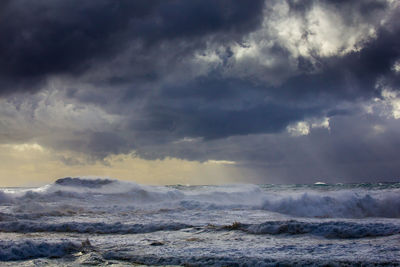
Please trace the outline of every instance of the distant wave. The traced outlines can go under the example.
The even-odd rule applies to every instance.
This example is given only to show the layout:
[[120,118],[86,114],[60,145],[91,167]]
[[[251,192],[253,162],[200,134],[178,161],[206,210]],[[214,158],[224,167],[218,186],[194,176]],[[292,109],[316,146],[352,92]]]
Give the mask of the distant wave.
[[[314,222],[309,222],[291,220],[287,221],[269,221],[259,224],[245,224],[237,223],[227,226],[217,227],[216,230],[240,230],[250,234],[285,235],[293,235],[310,234],[320,236],[327,238],[337,238],[342,239],[355,238],[376,237],[400,234],[400,225],[377,223],[358,223],[342,221]],[[78,233],[101,234],[132,234],[147,233],[159,231],[175,231],[194,227],[191,225],[171,222],[171,223],[134,224],[112,223],[69,222],[59,223],[50,223],[26,221],[9,221],[7,222],[0,222],[0,232],[7,232],[29,233],[38,232],[59,232]],[[206,227],[208,229],[212,231],[213,227]]]
[[33,258],[46,257],[62,257],[72,253],[78,251],[81,246],[78,244],[70,241],[52,242],[44,242],[25,240],[18,241],[14,241],[0,240],[0,261],[9,261],[24,260]]
[[159,224],[155,223],[151,224],[123,224],[118,222],[109,224],[105,223],[76,222],[50,223],[26,221],[13,221],[11,222],[0,222],[0,232],[17,232],[21,233],[42,232],[70,232],[79,233],[102,234],[130,234],[147,233],[159,231],[174,231],[193,227],[190,225],[179,223],[167,223]]
[[[247,184],[218,186],[203,186],[185,187],[147,186],[129,182],[107,179],[67,178],[58,179],[55,183],[40,188],[13,194],[0,192],[0,203],[10,203],[23,209],[25,213],[29,211],[29,207],[33,208],[32,212],[45,214],[46,208],[36,208],[29,203],[53,203],[76,205],[80,205],[85,208],[95,205],[97,207],[110,205],[120,208],[129,206],[133,209],[159,209],[163,208],[178,209],[258,209],[299,217],[326,218],[360,218],[373,217],[400,218],[400,192],[399,188],[374,190],[362,189],[342,189],[327,191],[312,189],[293,190],[289,189],[278,191],[262,188],[260,186]],[[51,204],[52,209],[48,213],[65,216],[79,212],[79,208],[65,208],[59,209],[66,212],[56,212]]]
[[53,184],[51,184],[28,192],[20,198],[36,198],[45,200],[50,199],[57,200],[65,198],[71,199],[79,199],[90,202],[94,196],[98,198],[102,196],[107,197],[111,197],[115,200],[120,200],[126,203],[140,203],[145,204],[149,202],[158,202],[182,198],[183,194],[179,190],[162,186],[152,186],[140,185],[136,183],[123,181],[99,178],[98,179],[80,178],[73,178],[67,177],[56,180]]
[[338,221],[320,222],[306,222],[291,220],[289,221],[270,221],[259,224],[245,224],[235,223],[231,225],[222,227],[223,230],[241,230],[247,233],[254,234],[259,234],[278,235],[282,234],[293,235],[309,234],[321,236],[328,238],[337,238],[342,239],[355,238],[376,237],[394,235],[400,233],[400,226],[392,224],[372,223],[358,223]]
[[291,194],[280,194],[266,199],[262,206],[263,209],[280,213],[303,217],[313,217],[332,218],[336,217],[347,218],[354,218],[377,217],[396,218],[400,218],[400,191],[381,191],[376,192],[362,191],[355,192],[347,190],[346,191],[326,192],[311,192]]

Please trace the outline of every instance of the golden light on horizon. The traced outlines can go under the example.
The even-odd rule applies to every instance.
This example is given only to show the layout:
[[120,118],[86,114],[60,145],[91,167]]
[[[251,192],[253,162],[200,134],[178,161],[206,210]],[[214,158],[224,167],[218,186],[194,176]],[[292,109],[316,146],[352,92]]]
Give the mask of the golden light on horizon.
[[[137,183],[162,185],[167,184],[220,184],[240,181],[240,171],[233,161],[217,160],[211,160],[203,162],[184,160],[176,158],[170,158],[151,160],[142,159],[131,154],[112,155],[105,158],[103,162],[97,161],[88,161],[83,154],[67,151],[61,152],[45,148],[38,144],[34,143],[26,143],[22,144],[6,144],[0,145],[0,186],[4,187],[13,186],[36,186],[52,182],[59,178],[69,176],[77,177],[81,176],[106,177],[137,182]],[[70,163],[66,162],[66,159],[70,160]]]

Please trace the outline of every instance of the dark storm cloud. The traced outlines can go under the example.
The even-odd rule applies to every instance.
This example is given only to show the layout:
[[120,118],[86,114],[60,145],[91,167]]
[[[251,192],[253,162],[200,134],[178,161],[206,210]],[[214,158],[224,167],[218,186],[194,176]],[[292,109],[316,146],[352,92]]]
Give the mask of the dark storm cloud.
[[308,73],[307,66],[300,66],[300,68],[305,68],[305,73],[289,79],[282,86],[275,88],[277,97],[281,97],[298,101],[302,98],[312,98],[322,96],[335,97],[334,101],[341,99],[353,99],[361,97],[368,98],[375,96],[376,98],[379,93],[376,89],[376,84],[379,78],[384,78],[387,85],[394,85],[392,89],[400,89],[398,86],[400,77],[396,74],[394,74],[392,68],[396,60],[400,59],[400,27],[393,29],[381,29],[377,34],[377,38],[369,43],[360,52],[352,52],[345,56],[340,57],[318,58],[320,72],[313,74]]
[[[287,134],[277,135],[273,134],[242,136],[236,136],[221,140],[210,140],[206,142],[194,139],[164,146],[149,146],[138,150],[142,156],[149,159],[164,157],[174,157],[195,160],[207,161],[208,159],[221,160],[229,159],[237,162],[237,166],[241,166],[247,170],[247,181],[261,183],[266,181],[270,183],[313,183],[319,181],[336,182],[397,181],[400,176],[398,165],[400,158],[398,151],[400,144],[398,136],[400,132],[399,124],[392,119],[386,120],[374,115],[366,115],[359,112],[351,115],[331,117],[330,129],[315,129],[308,135],[293,137]],[[375,128],[377,124],[385,130],[380,131]]]
[[[384,78],[386,84],[395,90],[399,89],[399,75],[393,73],[393,65],[400,57],[400,24],[397,19],[400,14],[400,9],[396,8],[384,27],[376,28],[376,38],[366,41],[361,51],[354,51],[342,56],[321,57],[315,53],[311,53],[312,58],[299,57],[298,64],[299,74],[285,81],[282,85],[272,89],[276,97],[298,101],[303,98],[308,99],[326,97],[336,102],[342,99],[353,100],[359,98],[377,97],[379,93],[376,89],[377,80]],[[345,23],[349,26],[357,25],[360,21],[375,22],[379,21],[388,4],[383,1],[360,1],[354,2],[330,0],[322,2],[335,9],[336,13],[345,19]],[[304,15],[315,5],[316,1],[299,2],[295,1],[289,1],[292,12]],[[303,34],[307,40],[307,30]],[[318,62],[313,64],[312,60]]]
[[[301,74],[289,79],[278,86],[263,85],[238,79],[231,79],[219,77],[215,73],[205,78],[195,79],[184,85],[178,84],[162,88],[160,95],[153,96],[150,101],[145,107],[147,120],[134,130],[153,131],[177,138],[190,137],[204,137],[205,139],[222,138],[234,135],[241,135],[263,133],[276,133],[284,130],[288,124],[308,117],[325,116],[331,116],[342,113],[351,113],[351,110],[341,110],[336,108],[336,104],[343,100],[352,101],[374,97],[380,97],[380,91],[376,91],[376,82],[384,76],[387,85],[398,83],[399,76],[392,73],[392,67],[396,59],[400,58],[400,39],[396,38],[400,33],[399,29],[381,29],[377,34],[377,38],[369,43],[360,52],[352,52],[344,56],[336,57],[318,58],[320,64],[318,73],[310,73],[306,70]],[[274,99],[268,103],[266,99]]]
[[199,41],[206,36],[217,33],[227,33],[226,38],[233,38],[241,35],[256,27],[261,19],[262,1],[178,1],[47,1],[43,0],[35,1],[18,0],[2,3],[1,9],[0,39],[0,75],[2,79],[0,93],[11,93],[18,90],[25,91],[33,91],[41,87],[38,83],[51,74],[65,74],[78,76],[94,64],[99,64],[104,60],[112,57],[135,41],[144,42],[144,50],[158,45],[165,40],[178,39],[185,42],[195,39]]
[[[103,161],[109,154],[116,154],[129,153],[135,146],[130,140],[126,140],[122,137],[114,132],[110,132],[104,131],[100,132],[90,131],[75,131],[73,135],[69,135],[41,140],[39,142],[47,146],[49,146],[58,150],[70,150],[83,153],[88,155],[87,159],[91,162],[98,160]],[[72,165],[83,164],[77,160],[74,161],[73,158],[63,156],[59,158],[65,163],[69,165]]]
[[133,121],[131,126],[135,131],[154,132],[177,139],[188,137],[202,137],[206,139],[212,139],[228,137],[234,135],[242,135],[262,133],[276,133],[284,130],[286,126],[292,122],[300,120],[311,115],[323,115],[326,108],[318,104],[312,104],[305,106],[276,101],[268,101],[268,95],[262,87],[236,79],[223,79],[211,76],[207,78],[197,79],[183,85],[176,85],[170,88],[163,88],[159,96],[153,96],[143,109],[145,119],[141,122]]
[[307,114],[315,114],[315,110],[309,109],[303,110],[269,103],[263,106],[242,110],[223,110],[215,108],[208,108],[204,110],[198,108],[192,107],[181,108],[174,110],[170,108],[154,107],[153,106],[149,128],[158,131],[165,131],[173,134],[177,137],[203,137],[207,139],[221,138],[233,135],[239,135],[261,133],[275,133],[283,130],[291,122],[303,119]]
[[375,0],[368,0],[353,2],[345,0],[322,0],[303,1],[289,0],[287,2],[292,12],[304,14],[311,9],[314,5],[319,4],[324,4],[341,11],[338,13],[345,15],[347,20],[350,22],[352,20],[358,15],[360,14],[367,18],[376,19],[374,16],[378,10],[379,12],[385,9],[388,5],[387,1]]

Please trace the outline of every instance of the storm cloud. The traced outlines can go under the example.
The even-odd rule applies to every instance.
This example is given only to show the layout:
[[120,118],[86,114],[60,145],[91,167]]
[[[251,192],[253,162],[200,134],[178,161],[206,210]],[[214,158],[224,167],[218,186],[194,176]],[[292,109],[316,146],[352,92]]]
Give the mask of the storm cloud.
[[205,162],[209,160],[231,161],[252,174],[245,178],[254,182],[311,182],[318,178],[336,182],[384,179],[393,181],[400,176],[400,161],[395,148],[399,148],[400,89],[400,5],[395,1],[272,1],[236,1],[230,0],[204,1],[76,1],[17,0],[1,2],[0,8],[0,142],[4,144],[33,142],[60,151],[76,151],[87,155],[88,162],[103,161],[107,156],[132,153],[142,159],[159,159],[170,157]]

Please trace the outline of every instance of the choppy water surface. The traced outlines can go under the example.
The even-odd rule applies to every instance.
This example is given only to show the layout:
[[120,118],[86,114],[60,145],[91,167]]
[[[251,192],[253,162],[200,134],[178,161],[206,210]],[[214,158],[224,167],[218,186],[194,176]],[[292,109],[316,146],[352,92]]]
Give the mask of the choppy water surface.
[[117,180],[65,178],[40,188],[4,188],[0,190],[0,265],[8,266],[23,265],[30,266],[61,265],[74,266],[87,264],[98,265],[125,265],[136,264],[159,265],[245,266],[306,265],[374,265],[400,265],[400,183],[313,185],[250,185],[246,184],[217,186],[146,186]]

